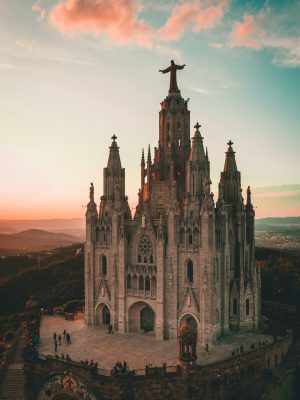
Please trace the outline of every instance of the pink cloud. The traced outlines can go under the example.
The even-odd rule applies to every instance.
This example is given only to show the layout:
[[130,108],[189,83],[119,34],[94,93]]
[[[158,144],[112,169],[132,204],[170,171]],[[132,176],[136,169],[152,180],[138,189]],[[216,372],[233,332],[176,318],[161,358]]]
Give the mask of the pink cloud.
[[76,32],[89,33],[96,36],[105,35],[111,40],[118,44],[132,41],[142,46],[151,47],[150,26],[138,19],[138,15],[141,10],[141,8],[135,0],[65,0],[54,6],[49,15],[49,22],[62,33],[71,34]]
[[168,41],[179,39],[188,28],[195,32],[212,28],[217,25],[222,18],[228,5],[228,0],[220,0],[218,4],[202,9],[200,0],[195,0],[193,1],[186,1],[176,6],[173,10],[172,14],[169,18],[166,23],[159,31],[158,36],[161,40]]
[[264,36],[264,31],[262,26],[262,22],[264,17],[261,13],[256,19],[253,15],[244,15],[242,23],[235,23],[232,31],[230,35],[230,40],[229,45],[232,47],[245,47],[253,49],[258,50],[262,49],[263,45],[262,40]]

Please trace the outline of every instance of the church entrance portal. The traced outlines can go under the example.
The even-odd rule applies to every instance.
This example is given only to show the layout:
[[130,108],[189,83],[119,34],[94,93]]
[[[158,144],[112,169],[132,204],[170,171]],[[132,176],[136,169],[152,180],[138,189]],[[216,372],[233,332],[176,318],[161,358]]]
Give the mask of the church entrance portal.
[[139,332],[143,331],[146,332],[155,331],[156,324],[155,321],[155,314],[152,308],[146,303],[142,301],[138,301],[131,306],[128,313],[128,332]]
[[145,308],[141,310],[140,315],[140,324],[141,330],[143,330],[146,332],[155,330],[154,329],[154,313],[149,307],[145,307]]
[[110,311],[107,305],[106,304],[103,308],[102,315],[102,320],[103,324],[108,324],[106,325],[110,324]]

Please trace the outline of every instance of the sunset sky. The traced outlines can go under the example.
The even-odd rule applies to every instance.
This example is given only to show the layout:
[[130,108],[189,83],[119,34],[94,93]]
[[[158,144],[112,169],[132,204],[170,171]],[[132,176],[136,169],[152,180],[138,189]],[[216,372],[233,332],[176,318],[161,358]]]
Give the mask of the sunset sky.
[[178,85],[184,98],[190,98],[191,128],[199,121],[209,154],[215,199],[228,141],[232,139],[244,191],[250,184],[257,217],[300,215],[300,1],[266,1],[194,0],[190,1],[122,0],[0,0],[0,172],[0,219],[64,218],[84,216],[90,182],[94,182],[97,203],[102,193],[102,169],[106,164],[112,135],[117,134],[122,164],[126,169],[126,190],[132,208],[136,205],[139,184],[141,151],[150,143],[152,150],[158,140],[158,114],[161,101],[167,96],[169,77],[157,71],[169,65],[171,58],[187,67],[178,73]]

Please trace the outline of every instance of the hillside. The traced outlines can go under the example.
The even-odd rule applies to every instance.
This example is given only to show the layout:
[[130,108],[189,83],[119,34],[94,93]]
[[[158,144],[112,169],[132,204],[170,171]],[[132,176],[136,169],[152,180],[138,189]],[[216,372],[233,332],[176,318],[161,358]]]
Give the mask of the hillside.
[[66,246],[71,244],[79,242],[79,238],[74,236],[63,233],[52,232],[48,232],[43,230],[37,229],[32,229],[24,231],[10,234],[0,234],[0,256],[9,256],[19,254],[46,250],[50,250],[56,247],[62,246]]
[[300,217],[291,217],[277,218],[271,217],[269,218],[257,219],[255,223],[255,231],[256,245],[264,247],[286,249],[300,249]]
[[78,237],[82,241],[84,237],[85,233],[85,222],[84,218],[77,218],[65,219],[49,219],[27,220],[0,220],[0,233],[4,233],[8,234],[13,233],[34,229],[39,229],[44,230],[50,232],[56,232],[63,233],[74,236]]
[[31,254],[27,256],[17,257],[10,257],[6,259],[0,259],[0,316],[11,314],[23,311],[25,303],[31,295],[35,295],[40,301],[42,307],[46,308],[63,304],[70,300],[83,298],[84,281],[83,252],[78,252],[78,245],[75,245],[55,250],[51,255],[45,255],[42,259],[39,267],[36,262],[36,254]]

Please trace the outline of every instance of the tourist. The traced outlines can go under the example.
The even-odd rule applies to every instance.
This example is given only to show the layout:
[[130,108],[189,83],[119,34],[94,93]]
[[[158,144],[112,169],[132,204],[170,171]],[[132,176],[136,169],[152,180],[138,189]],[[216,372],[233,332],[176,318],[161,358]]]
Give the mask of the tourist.
[[209,354],[209,346],[210,345],[206,344],[205,349],[206,353]]
[[54,342],[55,348],[55,354],[57,351],[57,342],[56,337]]
[[62,353],[61,358],[64,359],[65,359],[64,353]]
[[71,345],[71,338],[69,333],[66,333],[66,338],[68,346],[70,343]]
[[122,370],[122,371],[124,374],[127,370],[127,364],[125,360],[123,363]]
[[65,329],[64,328],[63,333],[64,338],[66,338],[66,333],[67,333]]
[[53,337],[54,341],[56,341],[56,336],[57,338],[56,332],[54,332]]
[[61,333],[60,335],[59,333],[58,338],[59,345],[61,345]]

